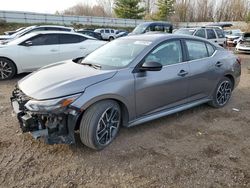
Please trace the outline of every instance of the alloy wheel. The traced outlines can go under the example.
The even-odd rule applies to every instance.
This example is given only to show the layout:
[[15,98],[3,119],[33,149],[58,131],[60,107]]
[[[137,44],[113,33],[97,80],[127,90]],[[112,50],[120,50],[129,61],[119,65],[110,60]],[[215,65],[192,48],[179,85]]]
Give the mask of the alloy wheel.
[[119,110],[113,107],[109,108],[102,114],[102,115],[98,123],[96,134],[97,142],[102,145],[108,145],[113,139],[116,135],[118,131],[120,123],[120,114]]
[[13,71],[11,66],[10,66],[8,62],[2,61],[0,61],[0,78],[3,80],[8,78],[12,75]]
[[221,106],[225,105],[227,103],[231,96],[232,88],[231,83],[229,81],[226,81],[222,82],[218,88],[216,96],[217,103]]

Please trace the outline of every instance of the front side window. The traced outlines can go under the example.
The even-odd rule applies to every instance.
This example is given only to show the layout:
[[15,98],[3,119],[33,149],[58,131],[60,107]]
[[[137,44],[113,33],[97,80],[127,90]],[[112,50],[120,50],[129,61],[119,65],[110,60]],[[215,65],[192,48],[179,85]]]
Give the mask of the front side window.
[[214,47],[210,44],[206,43],[208,44],[206,44],[209,56],[212,56],[213,55],[215,51]]
[[154,50],[146,57],[145,62],[151,62],[149,61],[161,63],[163,66],[175,64],[182,62],[182,50],[180,40],[176,41],[167,42],[159,46]]
[[110,31],[109,30],[105,30],[105,33],[110,33]]
[[208,57],[208,54],[206,44],[204,42],[192,40],[186,40],[186,44],[188,52],[189,58],[189,60],[195,60],[204,58]]
[[195,36],[203,38],[206,38],[205,30],[203,29],[199,29],[195,34]]
[[214,30],[216,31],[218,38],[225,38],[225,36],[223,30],[219,29]]
[[213,29],[206,29],[207,33],[207,39],[216,39],[216,35]]
[[61,44],[68,44],[79,43],[87,39],[83,36],[68,34],[60,34],[60,39],[59,37],[60,43]]
[[26,41],[30,41],[32,42],[32,46],[48,45],[54,45],[59,44],[59,39],[57,34],[41,34],[37,36],[36,36],[31,39],[30,39]]

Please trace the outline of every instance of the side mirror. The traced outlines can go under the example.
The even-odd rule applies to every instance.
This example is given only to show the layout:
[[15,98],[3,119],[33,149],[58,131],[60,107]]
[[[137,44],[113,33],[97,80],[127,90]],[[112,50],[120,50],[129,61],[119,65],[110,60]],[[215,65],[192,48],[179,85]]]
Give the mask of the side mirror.
[[147,62],[143,63],[143,64],[140,69],[140,71],[160,71],[162,68],[162,64],[161,64],[157,62]]
[[32,41],[25,41],[24,44],[24,46],[28,47],[33,45]]

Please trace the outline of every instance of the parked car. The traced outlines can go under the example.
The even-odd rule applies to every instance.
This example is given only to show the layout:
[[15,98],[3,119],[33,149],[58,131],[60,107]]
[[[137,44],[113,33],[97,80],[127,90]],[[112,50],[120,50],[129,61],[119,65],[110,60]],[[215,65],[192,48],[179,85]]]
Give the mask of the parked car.
[[237,29],[233,30],[225,30],[225,34],[227,41],[227,45],[230,46],[235,46],[238,44],[236,43],[237,39],[239,39],[243,34],[243,33],[240,29]]
[[31,33],[12,41],[5,45],[0,45],[0,80],[10,79],[15,75],[24,72],[31,72],[39,68],[52,63],[69,59],[86,56],[88,54],[106,43],[105,41],[99,41],[89,36],[76,33],[53,31],[45,32],[35,32]]
[[101,35],[103,40],[107,40],[111,41],[115,39],[116,37],[116,30],[112,29],[108,29],[108,28],[106,29],[97,29],[93,32],[100,33]]
[[244,33],[242,37],[240,38],[238,43],[236,47],[236,52],[250,53],[250,33]]
[[80,29],[75,32],[83,34],[90,36],[99,40],[102,40],[102,38],[101,34],[93,31],[82,29]]
[[147,22],[140,24],[129,34],[132,35],[143,34],[149,32],[155,32],[153,31],[159,32],[172,33],[173,29],[173,25],[169,23],[163,22]]
[[22,28],[18,28],[17,30],[11,31],[7,31],[3,33],[6,35],[11,35],[20,31],[26,28],[24,27],[20,27]]
[[206,27],[211,27],[212,26],[219,27],[223,29],[226,27],[231,27],[234,25],[230,23],[224,23],[226,22],[222,23],[224,22],[220,22],[218,23],[207,24]]
[[204,103],[208,103],[215,108],[223,107],[228,103],[233,90],[239,83],[241,71],[240,60],[232,53],[225,49],[206,40],[192,36],[178,35],[152,34],[154,35],[138,35],[119,38],[101,47],[89,55],[79,63],[67,61],[45,67],[19,81],[11,99],[13,108],[17,114],[23,132],[31,132],[35,138],[43,137],[48,144],[63,143],[71,144],[75,142],[74,131],[79,129],[81,141],[87,146],[97,150],[102,149],[111,143],[117,135],[120,126],[130,127],[196,106]]
[[216,43],[223,47],[227,46],[226,45],[226,38],[223,30],[219,27],[199,27],[197,28],[182,28],[175,31],[175,34],[182,34],[191,35],[207,39],[212,42]]
[[70,27],[59,26],[51,25],[43,25],[41,26],[31,26],[24,29],[18,32],[11,35],[4,35],[0,36],[0,41],[2,41],[1,43],[3,44],[14,39],[16,39],[25,35],[29,33],[41,31],[61,31],[70,32],[74,32],[74,29]]

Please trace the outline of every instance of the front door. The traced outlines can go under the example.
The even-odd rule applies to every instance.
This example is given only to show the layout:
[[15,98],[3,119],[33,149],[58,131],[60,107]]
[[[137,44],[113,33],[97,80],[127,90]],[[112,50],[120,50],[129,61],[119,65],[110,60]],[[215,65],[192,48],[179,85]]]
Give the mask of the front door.
[[180,40],[176,40],[172,41],[168,41],[160,45],[146,56],[144,62],[154,61],[162,64],[163,66],[162,71],[152,72],[148,71],[135,73],[135,85],[136,105],[137,117],[149,114],[168,108],[174,107],[182,104],[186,102],[187,98],[188,81],[187,79],[189,71],[189,65],[185,62],[183,62],[183,56],[181,42]]

